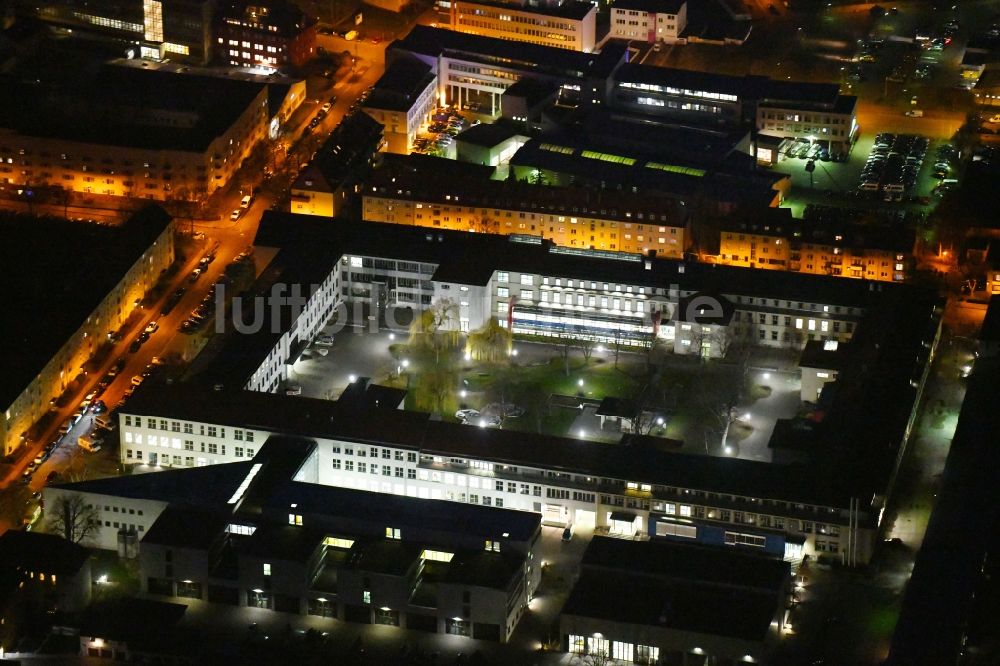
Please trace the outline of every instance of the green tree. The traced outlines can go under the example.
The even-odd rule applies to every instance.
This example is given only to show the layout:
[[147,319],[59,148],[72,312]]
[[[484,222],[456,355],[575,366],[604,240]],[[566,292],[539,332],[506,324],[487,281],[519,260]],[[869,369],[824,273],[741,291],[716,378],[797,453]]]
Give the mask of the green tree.
[[509,330],[501,326],[497,318],[493,316],[484,326],[470,333],[467,340],[467,351],[475,360],[490,362],[500,362],[508,358],[512,347],[512,335]]

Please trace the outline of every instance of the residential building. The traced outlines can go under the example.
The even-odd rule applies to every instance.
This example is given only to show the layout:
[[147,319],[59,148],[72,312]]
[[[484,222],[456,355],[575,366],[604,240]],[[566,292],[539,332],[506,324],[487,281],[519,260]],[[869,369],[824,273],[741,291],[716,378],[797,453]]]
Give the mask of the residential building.
[[291,187],[291,212],[296,213],[332,217],[338,216],[353,201],[361,182],[366,179],[377,158],[377,154],[383,143],[383,126],[366,113],[356,112],[346,116],[334,130],[309,164],[299,175]]
[[611,6],[611,38],[644,41],[651,44],[659,42],[671,44],[680,40],[687,23],[687,0],[616,0]]
[[268,135],[271,118],[268,105],[269,85],[258,82],[111,64],[102,66],[92,77],[68,87],[54,80],[38,84],[34,79],[10,83],[10,102],[0,109],[0,185],[47,187],[88,193],[162,200],[204,197],[227,185],[258,142]]
[[419,166],[399,162],[383,165],[364,186],[362,217],[367,221],[507,235],[515,234],[548,239],[560,246],[636,253],[680,260],[690,243],[690,231],[686,208],[674,199],[611,190],[595,191],[580,187],[553,188],[471,177],[441,176]]
[[82,0],[45,0],[32,5],[35,15],[43,21],[59,29],[76,32],[119,45],[123,56],[157,60],[169,59],[186,61],[197,64],[207,64],[212,57],[212,24],[216,4],[214,0],[103,0],[99,4]]
[[[560,615],[560,633],[564,651],[577,655],[602,654],[625,663],[649,664],[678,663],[767,664],[784,630],[791,579],[789,563],[757,553],[749,546],[734,545],[725,549],[665,541],[634,541],[595,536],[584,553],[579,575]],[[741,535],[731,531],[732,543],[739,543]]]
[[[539,583],[541,567],[536,555],[541,531],[538,514],[477,505],[435,501],[396,494],[376,496],[369,492],[318,484],[318,466],[341,446],[355,447],[345,441],[323,452],[316,440],[274,435],[253,456],[234,463],[47,487],[46,500],[78,495],[87,503],[104,501],[131,509],[156,503],[158,510],[144,519],[150,527],[138,537],[138,561],[143,591],[150,595],[319,616],[370,624],[379,624],[507,642]],[[369,409],[352,404],[339,406],[341,416],[406,427],[423,416],[390,409]],[[209,481],[213,492],[204,492]]]
[[437,102],[436,91],[436,79],[429,66],[415,58],[399,58],[392,62],[374,86],[371,94],[361,106],[364,111],[384,127],[385,151],[406,154],[410,152],[419,131],[428,122]]
[[[162,209],[151,205],[139,211],[120,227],[72,222],[60,219],[7,213],[0,217],[0,262],[3,283],[9,291],[5,299],[6,343],[3,354],[0,396],[0,439],[3,455],[9,456],[36,433],[36,425],[57,404],[65,406],[64,391],[83,388],[89,361],[115,331],[124,324],[174,260],[174,223]],[[101,248],[101,262],[80,261],[81,247]]]
[[761,220],[734,220],[723,225],[720,234],[719,263],[730,265],[888,282],[900,282],[907,279],[914,267],[916,235],[912,229],[904,230],[853,223],[834,224],[818,220],[796,220],[787,215],[770,214]]
[[559,102],[568,107],[586,107],[604,104],[608,76],[626,60],[626,47],[620,43],[606,44],[597,55],[565,49],[476,35],[417,25],[402,39],[392,43],[387,50],[387,62],[406,54],[418,58],[429,66],[436,77],[436,98],[439,104],[453,105],[485,115],[495,116],[501,111],[501,97],[508,88],[526,76],[553,84],[559,88]]
[[596,40],[597,5],[583,0],[559,0],[554,2],[504,1],[491,2],[486,0],[452,0],[448,14],[450,21],[447,27],[460,32],[588,53],[594,51]]
[[311,17],[287,0],[236,0],[224,4],[217,12],[215,36],[217,60],[235,67],[265,68],[271,70],[302,66],[314,57],[316,45],[316,19]]

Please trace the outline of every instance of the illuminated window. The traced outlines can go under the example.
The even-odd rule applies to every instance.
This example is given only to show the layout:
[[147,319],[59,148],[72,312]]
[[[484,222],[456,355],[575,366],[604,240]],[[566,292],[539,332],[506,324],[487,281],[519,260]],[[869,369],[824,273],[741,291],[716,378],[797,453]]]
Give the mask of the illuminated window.
[[288,514],[288,525],[302,526],[303,522],[302,521],[302,516],[297,514]]
[[263,563],[263,575],[266,576],[271,576],[272,571],[271,570],[271,564],[269,563]]
[[144,0],[143,6],[144,10],[144,38],[149,41],[156,42],[163,42],[163,27],[162,4],[159,0]]
[[401,540],[401,530],[398,528],[385,527],[385,535],[387,539]]

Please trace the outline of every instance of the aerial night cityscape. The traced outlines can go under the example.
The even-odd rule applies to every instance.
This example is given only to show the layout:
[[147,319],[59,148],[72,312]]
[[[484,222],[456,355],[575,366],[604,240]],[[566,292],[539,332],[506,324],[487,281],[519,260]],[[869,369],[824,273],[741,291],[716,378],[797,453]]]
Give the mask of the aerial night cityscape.
[[350,666],[1000,666],[1000,0],[474,0],[5,0],[0,14],[0,664],[328,664]]

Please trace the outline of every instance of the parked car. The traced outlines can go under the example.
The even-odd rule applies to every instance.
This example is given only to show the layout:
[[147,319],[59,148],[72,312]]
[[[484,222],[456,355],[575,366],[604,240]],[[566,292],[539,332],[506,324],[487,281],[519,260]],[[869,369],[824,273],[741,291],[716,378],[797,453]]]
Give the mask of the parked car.
[[243,213],[243,209],[235,209],[231,212],[230,219],[232,221],[237,221],[241,218]]
[[245,195],[241,200],[240,207],[244,209],[249,208],[253,200],[253,195]]

